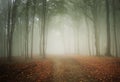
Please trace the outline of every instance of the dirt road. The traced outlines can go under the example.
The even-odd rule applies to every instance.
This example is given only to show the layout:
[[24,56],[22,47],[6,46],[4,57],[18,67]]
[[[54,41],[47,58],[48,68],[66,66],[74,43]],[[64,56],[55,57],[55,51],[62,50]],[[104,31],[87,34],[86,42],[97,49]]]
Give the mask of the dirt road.
[[78,62],[76,61],[72,58],[68,57],[70,58],[66,57],[67,58],[63,57],[65,58],[58,57],[53,59],[54,61],[54,76],[53,74],[54,78],[53,76],[53,82],[95,82],[95,80],[88,75],[87,76],[87,72],[86,74],[84,70],[83,72],[82,66],[81,68],[80,64],[76,63]]

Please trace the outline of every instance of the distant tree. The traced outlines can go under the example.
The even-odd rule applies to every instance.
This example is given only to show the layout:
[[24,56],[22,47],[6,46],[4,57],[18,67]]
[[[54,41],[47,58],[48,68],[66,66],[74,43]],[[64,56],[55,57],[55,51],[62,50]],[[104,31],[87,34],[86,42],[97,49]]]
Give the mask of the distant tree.
[[45,32],[46,24],[46,9],[47,5],[46,4],[46,0],[42,0],[42,15],[41,26],[42,38],[41,36],[42,41],[42,45],[41,43],[42,47],[41,50],[40,50],[43,56],[44,59],[45,57],[45,36],[46,30]]
[[118,48],[117,41],[118,43],[117,38],[117,31],[116,33],[117,30],[116,23],[117,25],[116,20],[116,12],[117,8],[116,7],[116,2],[118,1],[112,0],[112,6],[113,18],[113,24],[114,34],[114,38],[115,42],[114,40],[115,43],[115,47],[116,57],[118,56]]
[[33,0],[33,17],[32,21],[33,19],[32,23],[32,27],[31,31],[32,29],[31,40],[31,60],[33,57],[33,40],[34,28],[35,17],[36,11],[36,0]]
[[25,56],[26,60],[29,56],[27,55],[29,55],[28,50],[28,46],[29,34],[29,12],[30,0],[27,0],[26,7],[26,12],[25,10],[26,15],[25,13],[26,17],[25,15],[26,21],[26,25],[25,29],[26,27],[25,32],[26,30],[25,35]]
[[107,56],[111,56],[111,43],[110,30],[110,16],[109,18],[110,14],[109,4],[109,0],[106,0],[106,18],[107,30],[107,47],[106,54]]
[[[99,7],[101,7],[101,3],[100,0],[83,0],[84,3],[85,5],[85,6],[81,7],[85,9],[86,8],[87,9],[88,8],[91,11],[92,16],[90,14],[87,13],[87,11],[86,12],[83,12],[87,18],[89,18],[93,22],[94,30],[95,30],[95,48],[96,48],[96,54],[98,56],[100,55],[100,49],[99,48],[101,47],[99,46],[99,32],[98,32],[98,13],[100,12],[98,11]],[[86,7],[84,8],[84,7]]]

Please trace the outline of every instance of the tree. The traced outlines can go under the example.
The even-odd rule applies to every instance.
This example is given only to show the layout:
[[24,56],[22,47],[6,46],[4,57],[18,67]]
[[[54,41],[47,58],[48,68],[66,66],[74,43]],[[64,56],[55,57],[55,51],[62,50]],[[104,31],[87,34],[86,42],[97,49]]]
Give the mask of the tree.
[[109,5],[109,0],[106,0],[106,18],[107,30],[107,43],[106,54],[107,56],[111,56],[111,44],[110,31],[110,19],[109,14],[110,16]]
[[31,1],[27,0],[26,7],[26,13],[25,11],[26,15],[26,27],[25,32],[26,30],[25,35],[25,58],[27,59],[29,54],[28,51],[28,45],[29,33],[29,8],[30,2]]
[[112,0],[112,7],[113,11],[112,9],[113,15],[113,22],[114,34],[115,46],[116,58],[118,55],[118,51],[117,48],[118,50],[117,46],[118,48],[117,44],[117,40],[116,27],[116,13],[115,0]]
[[33,40],[34,28],[35,17],[36,11],[36,0],[33,0],[33,19],[32,23],[32,27],[31,31],[32,29],[31,40],[31,60],[33,57]]
[[[86,8],[87,9],[88,8],[91,11],[92,16],[89,15],[88,14],[87,12],[83,12],[86,17],[89,18],[93,22],[94,32],[95,32],[95,48],[96,48],[96,54],[98,56],[100,55],[100,49],[99,48],[101,47],[99,46],[99,32],[98,32],[98,13],[100,12],[98,11],[99,7],[101,7],[101,4],[100,4],[101,2],[99,0],[88,0],[87,1],[85,0],[83,1],[84,2],[85,6],[81,7],[85,9]],[[84,7],[86,7],[84,8]]]
[[42,10],[42,16],[41,27],[41,31],[42,35],[41,33],[42,37],[41,35],[42,44],[39,44],[42,46],[42,50],[41,48],[40,50],[43,56],[44,59],[45,57],[45,35],[46,31],[45,33],[46,23],[46,8],[47,4],[46,6],[46,0],[42,0],[42,7],[43,5]]
[[12,56],[12,47],[13,35],[15,27],[16,17],[17,9],[18,5],[17,4],[17,0],[13,1],[13,2],[10,0],[8,0],[8,18],[7,31],[7,42],[8,40],[7,45],[7,50],[8,54],[7,52],[8,56],[8,60],[10,60],[11,62]]

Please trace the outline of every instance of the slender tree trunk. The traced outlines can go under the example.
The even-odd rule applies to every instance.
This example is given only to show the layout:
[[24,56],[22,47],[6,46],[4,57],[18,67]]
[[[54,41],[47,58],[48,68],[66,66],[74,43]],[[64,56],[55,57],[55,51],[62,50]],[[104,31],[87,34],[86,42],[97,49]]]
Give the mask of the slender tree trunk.
[[25,55],[26,59],[30,56],[28,56],[28,42],[29,36],[28,32],[29,24],[29,0],[27,0],[26,9],[26,27],[25,40],[25,50],[26,54],[25,52],[26,56]]
[[6,33],[5,35],[6,31],[4,34],[4,49],[3,47],[4,51],[4,59],[6,56]]
[[33,24],[32,28],[31,41],[31,60],[33,57],[33,40],[34,28],[34,18],[33,20]]
[[93,11],[92,10],[93,16],[93,22],[95,35],[95,43],[96,55],[99,56],[100,56],[100,52],[99,49],[100,51],[99,46],[99,39],[98,28],[97,24],[98,26],[98,20],[97,15],[98,17],[97,13],[98,15],[97,8],[98,7],[94,6],[95,7]]
[[88,21],[86,15],[85,18],[86,23],[87,27],[88,37],[88,46],[89,54],[91,57],[91,48],[90,43],[90,39],[89,26]]
[[33,21],[32,28],[31,41],[31,60],[33,57],[33,41],[34,29],[34,25],[35,19],[36,7],[36,0],[34,0],[34,4],[33,13]]
[[15,0],[12,4],[11,1],[8,1],[8,26],[7,30],[8,28],[7,33],[7,40],[8,40],[7,44],[7,48],[8,54],[7,52],[8,56],[8,60],[11,61],[12,59],[12,47],[13,35],[15,27],[16,13],[17,7],[16,2]]
[[99,47],[99,40],[97,27],[97,22],[96,21],[98,20],[95,20],[94,23],[95,35],[95,41],[96,53],[97,56],[100,56]]
[[79,27],[77,27],[76,31],[77,29],[77,40],[76,38],[77,42],[77,54],[80,54],[79,49]]
[[9,56],[8,54],[8,60],[11,61],[12,59],[12,44],[13,38],[12,33],[9,38],[9,44],[8,42],[9,46],[9,52],[8,50],[9,54],[8,52]]
[[74,30],[74,54],[77,55],[79,55],[75,52],[77,52],[76,41],[76,28],[72,29]]
[[93,25],[95,34],[94,36],[95,38],[95,50],[96,48],[95,52],[96,50],[96,55],[99,56],[100,56],[99,42],[99,37],[98,28],[97,24],[98,26],[98,1],[96,0],[94,2],[94,7],[93,5],[91,12],[92,10],[93,18],[93,23],[94,27]]
[[10,29],[11,17],[11,3],[12,2],[8,1],[8,18],[7,31],[7,56],[8,60],[12,60],[8,57],[10,57],[9,54],[9,33]]
[[45,35],[46,31],[45,33],[46,28],[45,30],[46,26],[46,0],[43,0],[43,7],[42,20],[41,26],[42,38],[41,36],[42,42],[42,53],[44,59],[45,57]]
[[111,44],[110,31],[110,21],[109,14],[110,16],[109,5],[109,0],[106,0],[106,17],[107,29],[107,45],[106,56],[111,56]]
[[113,11],[113,24],[114,30],[114,34],[115,38],[114,36],[115,40],[115,52],[116,50],[115,54],[116,52],[116,57],[118,56],[118,52],[117,48],[118,50],[117,45],[117,41],[116,28],[116,13],[115,4],[115,0],[112,0],[112,4],[113,8],[112,7]]

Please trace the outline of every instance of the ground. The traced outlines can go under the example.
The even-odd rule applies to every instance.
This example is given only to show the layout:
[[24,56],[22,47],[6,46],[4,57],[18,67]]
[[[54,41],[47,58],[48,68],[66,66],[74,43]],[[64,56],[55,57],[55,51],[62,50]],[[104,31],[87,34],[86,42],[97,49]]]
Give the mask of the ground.
[[43,59],[21,62],[14,62],[0,63],[0,82],[120,82],[120,58],[104,57],[94,57],[76,56],[62,57],[58,56],[54,56]]

